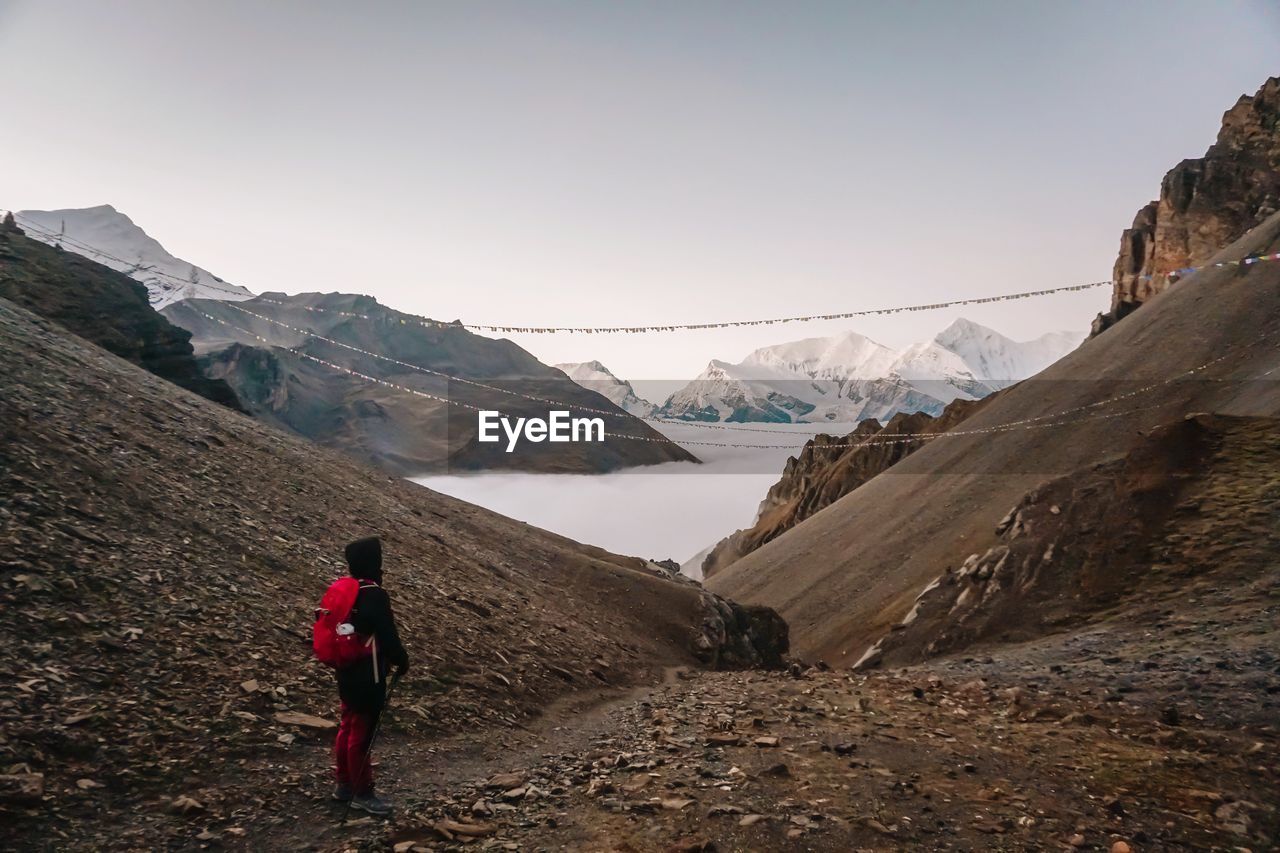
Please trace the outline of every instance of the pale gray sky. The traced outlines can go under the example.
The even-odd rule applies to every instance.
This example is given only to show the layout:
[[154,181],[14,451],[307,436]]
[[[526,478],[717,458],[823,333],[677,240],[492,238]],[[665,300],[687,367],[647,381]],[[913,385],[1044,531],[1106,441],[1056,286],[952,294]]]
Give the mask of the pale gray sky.
[[[254,290],[368,292],[391,306],[447,320],[556,325],[691,322],[835,311],[1053,286],[1108,277],[1121,231],[1178,159],[1202,155],[1227,107],[1280,69],[1280,12],[1267,2],[840,2],[455,2],[0,2],[0,56],[5,57],[4,133],[0,134],[0,208],[49,208],[114,204],[180,256]],[[736,360],[756,346],[844,330],[851,323],[646,336],[517,338],[544,362],[597,359],[633,379],[687,379],[714,357]],[[1085,325],[1108,298],[1097,291],[961,312],[1017,338]],[[860,320],[856,329],[891,346],[929,337],[961,311]]]

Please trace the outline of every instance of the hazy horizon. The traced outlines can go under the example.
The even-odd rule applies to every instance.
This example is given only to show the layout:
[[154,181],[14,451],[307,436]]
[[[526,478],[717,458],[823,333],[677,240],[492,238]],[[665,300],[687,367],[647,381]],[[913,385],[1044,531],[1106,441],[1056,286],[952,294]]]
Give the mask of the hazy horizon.
[[[1273,74],[1280,13],[1266,3],[917,4],[893,7],[846,4],[513,4],[162,3],[0,2],[0,44],[13,70],[0,155],[7,166],[0,207],[45,209],[112,204],[177,255],[253,291],[363,291],[396,308],[443,319],[533,325],[606,325],[711,321],[850,310],[1072,284],[1108,277],[1123,229],[1179,159],[1200,156],[1215,138],[1222,112]],[[961,315],[1020,340],[1085,327],[1109,296],[1103,289],[1030,301],[850,321],[650,335],[509,336],[546,363],[597,360],[631,381],[689,379],[713,358],[735,361],[759,346],[854,329],[893,348],[928,338]],[[1174,58],[1191,45],[1195,62]]]

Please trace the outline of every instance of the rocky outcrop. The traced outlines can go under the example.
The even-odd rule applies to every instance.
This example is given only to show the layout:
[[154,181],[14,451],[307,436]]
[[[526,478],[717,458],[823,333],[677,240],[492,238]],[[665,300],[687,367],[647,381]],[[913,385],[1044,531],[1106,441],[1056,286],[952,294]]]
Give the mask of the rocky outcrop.
[[1200,264],[1280,208],[1280,77],[1272,77],[1252,96],[1243,96],[1225,115],[1217,139],[1202,158],[1184,160],[1167,173],[1162,183],[1159,199],[1144,206],[1122,235],[1120,251],[1113,272],[1114,287],[1110,309],[1095,320],[1094,334],[1106,329],[1177,280],[1169,273]]
[[[815,514],[918,449],[929,440],[925,438],[888,441],[891,437],[917,433],[934,434],[948,430],[981,408],[985,401],[955,400],[937,418],[922,412],[895,415],[885,426],[873,419],[864,421],[852,432],[844,436],[819,435],[807,442],[799,455],[788,459],[781,478],[769,491],[760,506],[754,526],[737,531],[719,542],[704,559],[702,566],[703,577],[708,578]],[[847,448],[831,447],[868,441],[864,446]]]
[[226,382],[206,377],[197,366],[188,332],[170,323],[150,306],[146,288],[124,274],[79,256],[26,237],[9,213],[0,227],[0,296],[52,320],[77,335],[173,383],[213,401],[240,411],[238,400]]
[[715,669],[783,668],[789,648],[789,630],[786,622],[771,608],[763,606],[743,606],[704,590],[701,596],[704,614],[701,629],[694,637],[693,652],[701,662]]
[[962,650],[980,641],[1020,642],[1083,623],[1105,610],[1111,613],[1143,597],[1150,600],[1185,587],[1189,578],[1214,573],[1222,584],[1253,580],[1280,546],[1275,520],[1280,507],[1274,472],[1280,465],[1280,420],[1200,414],[1156,429],[1137,440],[1122,458],[1062,477],[1031,491],[996,524],[997,544],[959,559],[917,595],[913,606],[895,627],[853,665],[862,669],[886,661],[898,664]]

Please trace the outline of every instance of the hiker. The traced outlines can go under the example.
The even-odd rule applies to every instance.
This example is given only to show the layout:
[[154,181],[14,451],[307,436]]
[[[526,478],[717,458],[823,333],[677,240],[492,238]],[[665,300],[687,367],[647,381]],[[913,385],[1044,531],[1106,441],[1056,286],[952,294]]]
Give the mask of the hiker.
[[395,666],[397,678],[407,671],[409,664],[407,653],[398,635],[388,595],[382,588],[382,549],[379,537],[369,537],[351,543],[344,549],[350,575],[359,581],[359,591],[348,619],[359,638],[372,638],[368,645],[372,653],[336,670],[341,703],[341,719],[335,744],[336,776],[335,799],[375,815],[385,815],[391,811],[391,804],[376,796],[369,752],[377,721],[385,704],[388,671]]

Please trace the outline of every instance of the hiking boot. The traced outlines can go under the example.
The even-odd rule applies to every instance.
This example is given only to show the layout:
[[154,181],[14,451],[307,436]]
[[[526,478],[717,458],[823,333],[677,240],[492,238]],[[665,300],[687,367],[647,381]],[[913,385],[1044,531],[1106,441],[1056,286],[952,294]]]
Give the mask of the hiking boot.
[[351,807],[365,811],[371,814],[381,816],[389,814],[392,810],[392,805],[388,802],[379,798],[373,792],[365,795],[356,795],[351,798]]
[[342,784],[338,784],[333,791],[333,800],[340,802],[348,802],[352,800],[353,796],[352,790],[348,785]]

